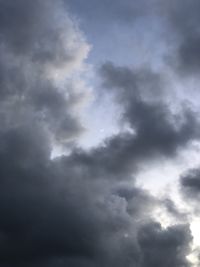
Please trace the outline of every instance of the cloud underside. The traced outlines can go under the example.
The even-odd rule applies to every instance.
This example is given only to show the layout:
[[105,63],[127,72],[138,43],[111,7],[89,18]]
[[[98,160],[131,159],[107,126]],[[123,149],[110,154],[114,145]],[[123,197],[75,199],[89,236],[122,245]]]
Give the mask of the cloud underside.
[[[149,91],[158,92],[161,96],[168,90],[163,73],[159,73],[147,68],[134,69],[129,67],[120,67],[111,62],[103,64],[98,73],[102,83],[102,95],[111,94],[115,102],[121,109],[121,124],[129,127],[129,131],[121,132],[107,139],[100,145],[87,151],[77,147],[78,138],[85,130],[81,117],[81,103],[88,97],[86,88],[82,87],[76,76],[82,71],[90,48],[76,22],[68,13],[65,3],[59,0],[0,0],[0,119],[1,123],[0,134],[0,266],[48,266],[95,267],[121,266],[154,267],[188,267],[192,264],[185,258],[189,254],[192,241],[189,223],[177,208],[172,199],[163,199],[154,197],[148,192],[136,185],[135,178],[145,164],[150,166],[151,162],[174,158],[195,140],[199,140],[199,122],[195,113],[189,105],[183,105],[180,112],[173,113],[170,105],[161,97],[149,100]],[[189,75],[197,73],[200,65],[198,44],[199,40],[198,31],[199,17],[196,9],[200,8],[196,1],[192,0],[190,5],[187,1],[175,1],[172,6],[164,5],[169,22],[168,27],[172,27],[179,41],[176,47],[176,62],[170,66],[180,76],[183,70]],[[181,178],[182,192],[187,188],[185,196],[189,198],[200,192],[199,173],[196,171]],[[117,13],[109,19],[123,21],[124,13],[142,9],[141,18],[148,12],[149,5],[144,1],[144,5],[138,4],[137,8],[131,5],[131,9],[123,8],[123,1],[116,1]],[[153,214],[160,207],[176,222],[165,229]],[[70,146],[70,154],[51,159],[51,152],[54,145]],[[162,0],[157,3],[156,11],[154,2],[152,13],[163,9]],[[185,11],[192,12],[185,20]],[[125,23],[132,21],[131,13]],[[108,1],[103,1],[103,8]],[[188,26],[193,29],[188,33]],[[113,15],[115,10],[113,3]]]

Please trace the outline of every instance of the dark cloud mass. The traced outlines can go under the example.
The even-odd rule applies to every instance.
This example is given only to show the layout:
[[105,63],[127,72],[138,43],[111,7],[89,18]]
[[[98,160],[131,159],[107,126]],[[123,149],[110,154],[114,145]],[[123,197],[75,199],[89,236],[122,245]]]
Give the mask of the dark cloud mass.
[[[174,114],[162,97],[167,86],[161,74],[148,69],[134,69],[127,67],[118,67],[110,63],[105,63],[100,69],[103,94],[113,94],[115,102],[121,109],[121,124],[128,124],[130,131],[121,132],[108,138],[100,145],[87,151],[78,147],[77,142],[84,128],[81,118],[80,104],[87,96],[87,90],[82,88],[77,78],[84,67],[84,60],[87,56],[89,47],[74,18],[69,17],[64,1],[42,0],[0,0],[0,187],[0,267],[31,266],[112,267],[188,267],[192,264],[185,258],[190,252],[192,237],[186,216],[180,212],[172,199],[160,199],[136,185],[135,180],[142,164],[150,164],[152,160],[175,157],[179,151],[192,141],[199,139],[199,122],[191,108],[184,106],[179,114]],[[175,217],[174,225],[165,228],[154,213],[159,206]],[[124,5],[122,1],[116,1],[113,18],[124,17],[128,11],[131,20],[133,4]],[[200,187],[198,183],[198,172],[182,179],[182,185],[198,192]],[[70,146],[70,154],[51,159],[52,147],[58,145]],[[109,1],[98,1],[100,12],[112,12],[112,4],[105,8]],[[142,1],[137,8],[144,9],[142,16],[147,12],[148,1]],[[198,49],[195,43],[193,51]],[[82,0],[78,5],[84,5]],[[154,100],[153,94],[158,95]]]
[[161,86],[164,87],[166,86],[158,74],[149,72],[142,70],[135,72],[127,68],[120,67],[116,67],[108,63],[103,66],[101,70],[104,80],[104,85],[112,89],[117,100],[121,104],[123,103],[124,108],[122,112],[122,121],[129,123],[129,125],[136,133],[129,139],[130,141],[128,147],[134,151],[130,154],[136,153],[136,158],[145,157],[150,155],[159,154],[168,156],[172,155],[183,145],[199,136],[198,130],[199,124],[194,112],[185,106],[181,114],[173,114],[168,105],[160,99],[152,102],[145,98],[145,94],[154,94]]
[[200,188],[200,170],[198,169],[192,169],[186,172],[186,173],[182,175],[181,180],[181,185],[183,190],[189,197],[193,199],[197,199],[199,198]]
[[200,4],[198,0],[194,0],[190,1],[185,0],[181,1],[177,0],[176,1],[170,2],[165,3],[163,11],[167,16],[168,22],[171,28],[171,36],[172,34],[175,41],[175,51],[172,57],[172,60],[180,74],[185,75],[198,75],[200,68],[200,52],[199,47],[200,41],[199,29],[200,21],[199,14],[200,8]]
[[160,225],[155,223],[153,224],[145,225],[139,232],[140,236],[139,237],[139,242],[142,248],[143,252],[142,262],[142,266],[188,266],[188,262],[183,259],[183,254],[187,253],[188,247],[188,241],[191,241],[191,236],[187,229],[187,226],[183,225],[182,227],[172,226],[167,229],[162,231]]

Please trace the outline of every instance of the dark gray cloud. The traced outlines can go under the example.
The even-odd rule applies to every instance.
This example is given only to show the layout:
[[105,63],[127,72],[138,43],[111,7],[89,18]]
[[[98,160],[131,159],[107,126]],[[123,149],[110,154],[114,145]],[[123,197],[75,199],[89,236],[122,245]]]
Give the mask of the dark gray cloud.
[[[140,91],[154,89],[159,92],[164,82],[159,76],[149,71],[138,70],[137,74],[126,68],[118,68],[108,64],[101,68],[105,87],[109,87],[116,95],[116,100],[121,104],[123,113],[122,122],[128,123],[135,133],[121,133],[106,140],[102,145],[87,152],[73,146],[70,155],[51,159],[52,141],[61,143],[67,140],[75,139],[82,129],[78,114],[77,104],[86,96],[72,84],[68,82],[71,73],[81,64],[87,53],[88,46],[74,22],[68,16],[62,1],[35,0],[37,1],[21,0],[12,1],[0,0],[0,114],[1,125],[0,134],[0,266],[6,267],[25,266],[64,266],[81,267],[136,266],[140,267],[153,266],[189,266],[186,256],[189,252],[189,246],[192,240],[188,225],[177,225],[165,229],[153,220],[155,208],[164,203],[136,185],[133,178],[139,165],[159,156],[174,156],[176,152],[191,140],[199,137],[197,130],[198,122],[191,110],[184,110],[179,125],[175,124],[175,119],[167,106],[157,101],[144,99]],[[168,209],[178,218],[174,204],[168,201]],[[123,2],[119,2],[119,11]]]
[[188,194],[191,198],[195,198],[194,199],[199,197],[200,189],[200,171],[197,167],[197,169],[192,169],[188,171],[184,174],[182,175],[181,180],[181,184],[182,188],[186,194]]
[[[122,123],[124,122],[129,124],[130,128],[135,131],[135,134],[126,134],[120,138],[125,140],[120,143],[119,137],[117,137],[109,143],[115,147],[121,147],[126,146],[125,150],[130,152],[127,158],[131,158],[131,155],[138,159],[149,157],[160,154],[161,155],[170,156],[174,154],[181,148],[191,140],[198,139],[198,120],[195,114],[189,107],[185,106],[180,114],[173,114],[168,104],[159,97],[152,101],[152,97],[148,100],[149,96],[153,96],[158,91],[166,90],[166,85],[159,74],[144,70],[139,70],[135,71],[128,68],[116,67],[109,63],[102,67],[101,71],[104,81],[104,86],[113,93],[122,110]],[[125,159],[124,155],[120,158]]]
[[173,226],[166,229],[162,230],[160,225],[155,223],[146,225],[140,229],[139,242],[142,248],[143,252],[142,262],[142,266],[146,267],[147,266],[189,266],[187,261],[183,258],[183,254],[187,253],[189,249],[188,244],[191,240],[191,235],[188,229],[187,225],[178,226]]
[[[61,266],[70,263],[74,266],[108,266],[112,265],[119,266],[131,266],[135,263],[139,266],[145,266],[143,262],[143,254],[147,252],[144,248],[142,233],[145,232],[140,227],[140,222],[147,223],[151,217],[152,211],[156,201],[146,192],[129,184],[113,183],[109,179],[105,182],[91,179],[92,171],[86,176],[84,172],[67,168],[60,160],[49,160],[48,153],[48,146],[37,144],[37,139],[42,140],[40,134],[36,132],[28,132],[21,129],[8,131],[1,137],[0,158],[1,162],[0,171],[1,182],[0,197],[0,212],[1,216],[0,225],[0,245],[1,249],[0,260],[2,266],[16,266],[17,264],[35,266]],[[180,247],[184,248],[176,259],[174,254],[174,261],[186,262],[185,257],[187,253],[185,249],[190,240],[179,240],[179,230],[184,236],[189,234],[187,227],[178,226],[168,238],[170,247],[173,243],[173,248]],[[161,234],[159,246],[166,246],[166,241],[161,239],[166,231],[159,227],[157,235]],[[152,246],[157,246],[157,240],[152,239]],[[174,239],[177,234],[178,242]],[[149,235],[149,242],[153,236]],[[77,162],[76,169],[80,168]],[[155,258],[153,252],[151,257]]]
[[200,189],[200,169],[197,167],[198,168],[190,169],[182,174],[180,177],[179,184],[179,189],[182,195],[182,198],[186,201],[190,208],[190,212],[198,216],[199,216],[199,209]]
[[199,1],[195,0],[189,1],[181,1],[177,0],[172,3],[164,3],[162,6],[162,14],[167,17],[168,24],[170,25],[170,29],[168,33],[166,33],[170,38],[171,44],[173,43],[175,49],[174,53],[170,56],[173,63],[181,74],[198,75],[200,68],[200,59],[199,42],[200,38],[199,31],[200,20],[199,17],[200,5]]
[[[126,67],[116,67],[111,64],[105,64],[101,69],[101,74],[103,79],[104,93],[113,94],[121,109],[122,114],[120,124],[128,124],[133,133],[131,132],[120,133],[104,141],[102,145],[87,152],[80,149],[75,149],[69,158],[64,159],[64,164],[70,168],[73,166],[77,171],[76,164],[79,166],[78,171],[87,176],[89,175],[94,178],[106,179],[129,180],[132,175],[137,173],[138,169],[141,164],[150,162],[155,159],[176,156],[177,153],[192,141],[199,138],[199,123],[195,113],[190,108],[185,105],[180,114],[173,114],[169,106],[159,96],[162,92],[164,86],[166,86],[160,75],[146,70],[137,70],[136,72]],[[152,100],[152,95],[157,92],[158,100]]]

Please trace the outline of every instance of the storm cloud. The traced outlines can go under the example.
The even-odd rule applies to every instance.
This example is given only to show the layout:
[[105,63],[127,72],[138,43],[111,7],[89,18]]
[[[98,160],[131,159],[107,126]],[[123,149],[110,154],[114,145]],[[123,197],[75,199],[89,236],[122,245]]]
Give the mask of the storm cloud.
[[[97,146],[86,150],[78,144],[79,137],[86,131],[81,115],[83,102],[88,99],[88,91],[83,80],[83,72],[89,71],[86,61],[90,47],[74,16],[70,15],[65,2],[49,0],[0,0],[0,119],[1,123],[0,136],[0,267],[39,266],[106,267],[110,266],[165,267],[188,267],[193,265],[186,257],[190,254],[193,238],[187,216],[180,211],[173,200],[155,196],[150,192],[137,184],[137,174],[142,172],[142,165],[150,166],[152,161],[156,161],[176,158],[181,150],[187,147],[193,141],[199,141],[199,122],[195,112],[190,107],[183,104],[180,112],[174,113],[164,97],[168,85],[165,80],[162,73],[154,72],[150,67],[136,69],[129,66],[120,67],[112,63],[104,63],[97,74],[102,83],[93,90],[101,90],[100,95],[112,95],[114,104],[119,107],[120,123],[124,127],[128,125],[128,130],[120,131],[105,139]],[[125,5],[120,1],[116,1],[114,17],[122,19],[130,11],[127,21],[132,20],[132,4]],[[156,213],[157,208],[162,208],[164,213],[173,215],[173,225],[164,226]],[[59,145],[67,149],[64,154],[53,158],[51,151]],[[198,187],[193,178],[183,178],[183,186]],[[106,17],[111,10],[106,8],[106,2],[98,3],[100,10]],[[139,9],[144,9],[140,16],[145,16],[148,4],[146,0],[139,4]],[[76,2],[80,8],[84,4]],[[86,3],[92,5],[91,0]]]

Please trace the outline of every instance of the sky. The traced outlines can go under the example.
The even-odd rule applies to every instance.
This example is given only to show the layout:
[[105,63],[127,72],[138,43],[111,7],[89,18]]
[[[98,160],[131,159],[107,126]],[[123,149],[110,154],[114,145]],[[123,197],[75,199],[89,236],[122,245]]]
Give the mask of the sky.
[[200,267],[200,261],[200,121],[200,93],[199,89],[200,55],[200,0],[83,0],[0,0],[0,183],[0,267],[136,267]]

